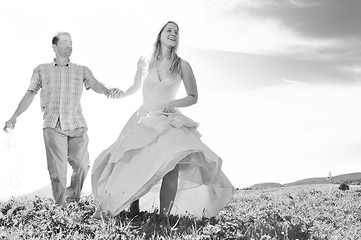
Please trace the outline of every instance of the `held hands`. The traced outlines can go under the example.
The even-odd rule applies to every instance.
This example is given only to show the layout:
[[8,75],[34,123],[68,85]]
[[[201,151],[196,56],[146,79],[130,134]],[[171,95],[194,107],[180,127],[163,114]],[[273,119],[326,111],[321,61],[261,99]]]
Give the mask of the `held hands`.
[[108,98],[109,98],[109,97],[118,99],[122,97],[123,97],[124,92],[121,90],[117,88],[110,88],[112,89],[108,89],[105,94]]
[[13,118],[9,119],[6,123],[5,121],[5,125],[3,129],[3,130],[8,133],[9,131],[15,127],[16,122],[16,118],[14,119]]

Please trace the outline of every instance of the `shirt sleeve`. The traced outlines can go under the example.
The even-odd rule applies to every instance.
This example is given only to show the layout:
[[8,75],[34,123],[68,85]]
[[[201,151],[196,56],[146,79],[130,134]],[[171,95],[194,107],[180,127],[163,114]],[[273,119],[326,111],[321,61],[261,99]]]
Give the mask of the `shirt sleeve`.
[[91,70],[84,66],[84,77],[83,81],[85,89],[88,90],[90,89],[89,82],[91,80],[96,80],[93,75],[91,71]]
[[42,86],[42,82],[40,72],[40,67],[38,66],[33,70],[33,74],[31,80],[30,87],[29,85],[28,91],[32,91],[36,93],[39,91]]

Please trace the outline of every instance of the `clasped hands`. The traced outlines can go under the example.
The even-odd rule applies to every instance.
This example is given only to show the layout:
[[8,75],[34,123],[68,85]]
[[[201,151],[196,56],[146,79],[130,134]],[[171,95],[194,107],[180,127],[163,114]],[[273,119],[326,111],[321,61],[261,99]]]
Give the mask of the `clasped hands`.
[[107,90],[105,94],[108,98],[109,98],[109,97],[118,99],[122,97],[124,93],[123,91],[117,88],[111,88]]

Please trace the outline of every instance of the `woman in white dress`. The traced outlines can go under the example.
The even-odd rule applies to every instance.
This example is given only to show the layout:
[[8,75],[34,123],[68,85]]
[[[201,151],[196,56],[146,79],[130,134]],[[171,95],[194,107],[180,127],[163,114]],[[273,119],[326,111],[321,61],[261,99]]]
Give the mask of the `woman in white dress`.
[[[222,171],[222,160],[203,143],[197,130],[198,124],[182,114],[178,109],[196,104],[198,97],[196,81],[189,63],[177,55],[179,26],[173,22],[168,22],[161,29],[156,40],[152,56],[147,59],[143,57],[139,59],[133,85],[119,97],[127,97],[142,88],[143,103],[125,125],[116,142],[98,156],[94,163],[92,171],[92,186],[93,194],[98,206],[94,214],[95,217],[100,216],[101,211],[115,215],[124,210],[132,203],[131,210],[139,212],[139,203],[142,210],[152,211],[159,209],[160,214],[189,214],[201,217],[210,217],[215,215],[228,204],[234,194],[234,188]],[[175,99],[179,86],[182,81],[187,93],[186,97],[179,99]]]

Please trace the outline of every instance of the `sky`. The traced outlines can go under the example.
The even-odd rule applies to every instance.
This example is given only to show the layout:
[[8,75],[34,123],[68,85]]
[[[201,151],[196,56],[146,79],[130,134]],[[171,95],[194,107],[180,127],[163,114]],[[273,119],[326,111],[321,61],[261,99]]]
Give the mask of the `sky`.
[[[33,69],[39,64],[52,61],[54,53],[51,47],[51,38],[57,31],[69,31],[73,39],[73,51],[71,61],[89,67],[97,79],[109,87],[118,87],[125,90],[132,84],[138,58],[150,51],[156,36],[163,24],[169,20],[176,21],[180,27],[180,40],[179,55],[190,63],[195,74],[199,93],[198,104],[181,110],[187,116],[200,123],[199,131],[202,135],[202,141],[223,159],[223,170],[235,187],[247,187],[257,183],[270,182],[287,183],[310,177],[323,177],[360,171],[361,141],[361,62],[361,33],[357,24],[361,21],[361,2],[357,0],[193,0],[84,1],[16,0],[2,2],[0,7],[1,57],[3,92],[0,96],[0,122],[4,123],[10,118],[28,87]],[[14,131],[10,134],[1,133],[0,158],[0,199],[25,194],[49,184],[42,133],[42,114],[40,110],[40,97],[36,96],[28,110],[19,117]],[[97,155],[115,141],[125,123],[142,102],[140,92],[128,98],[119,100],[108,99],[91,91],[84,91],[82,101],[83,111],[89,126],[89,149],[91,165]],[[89,174],[83,190],[91,191]],[[185,96],[184,89],[180,90],[179,97]]]

